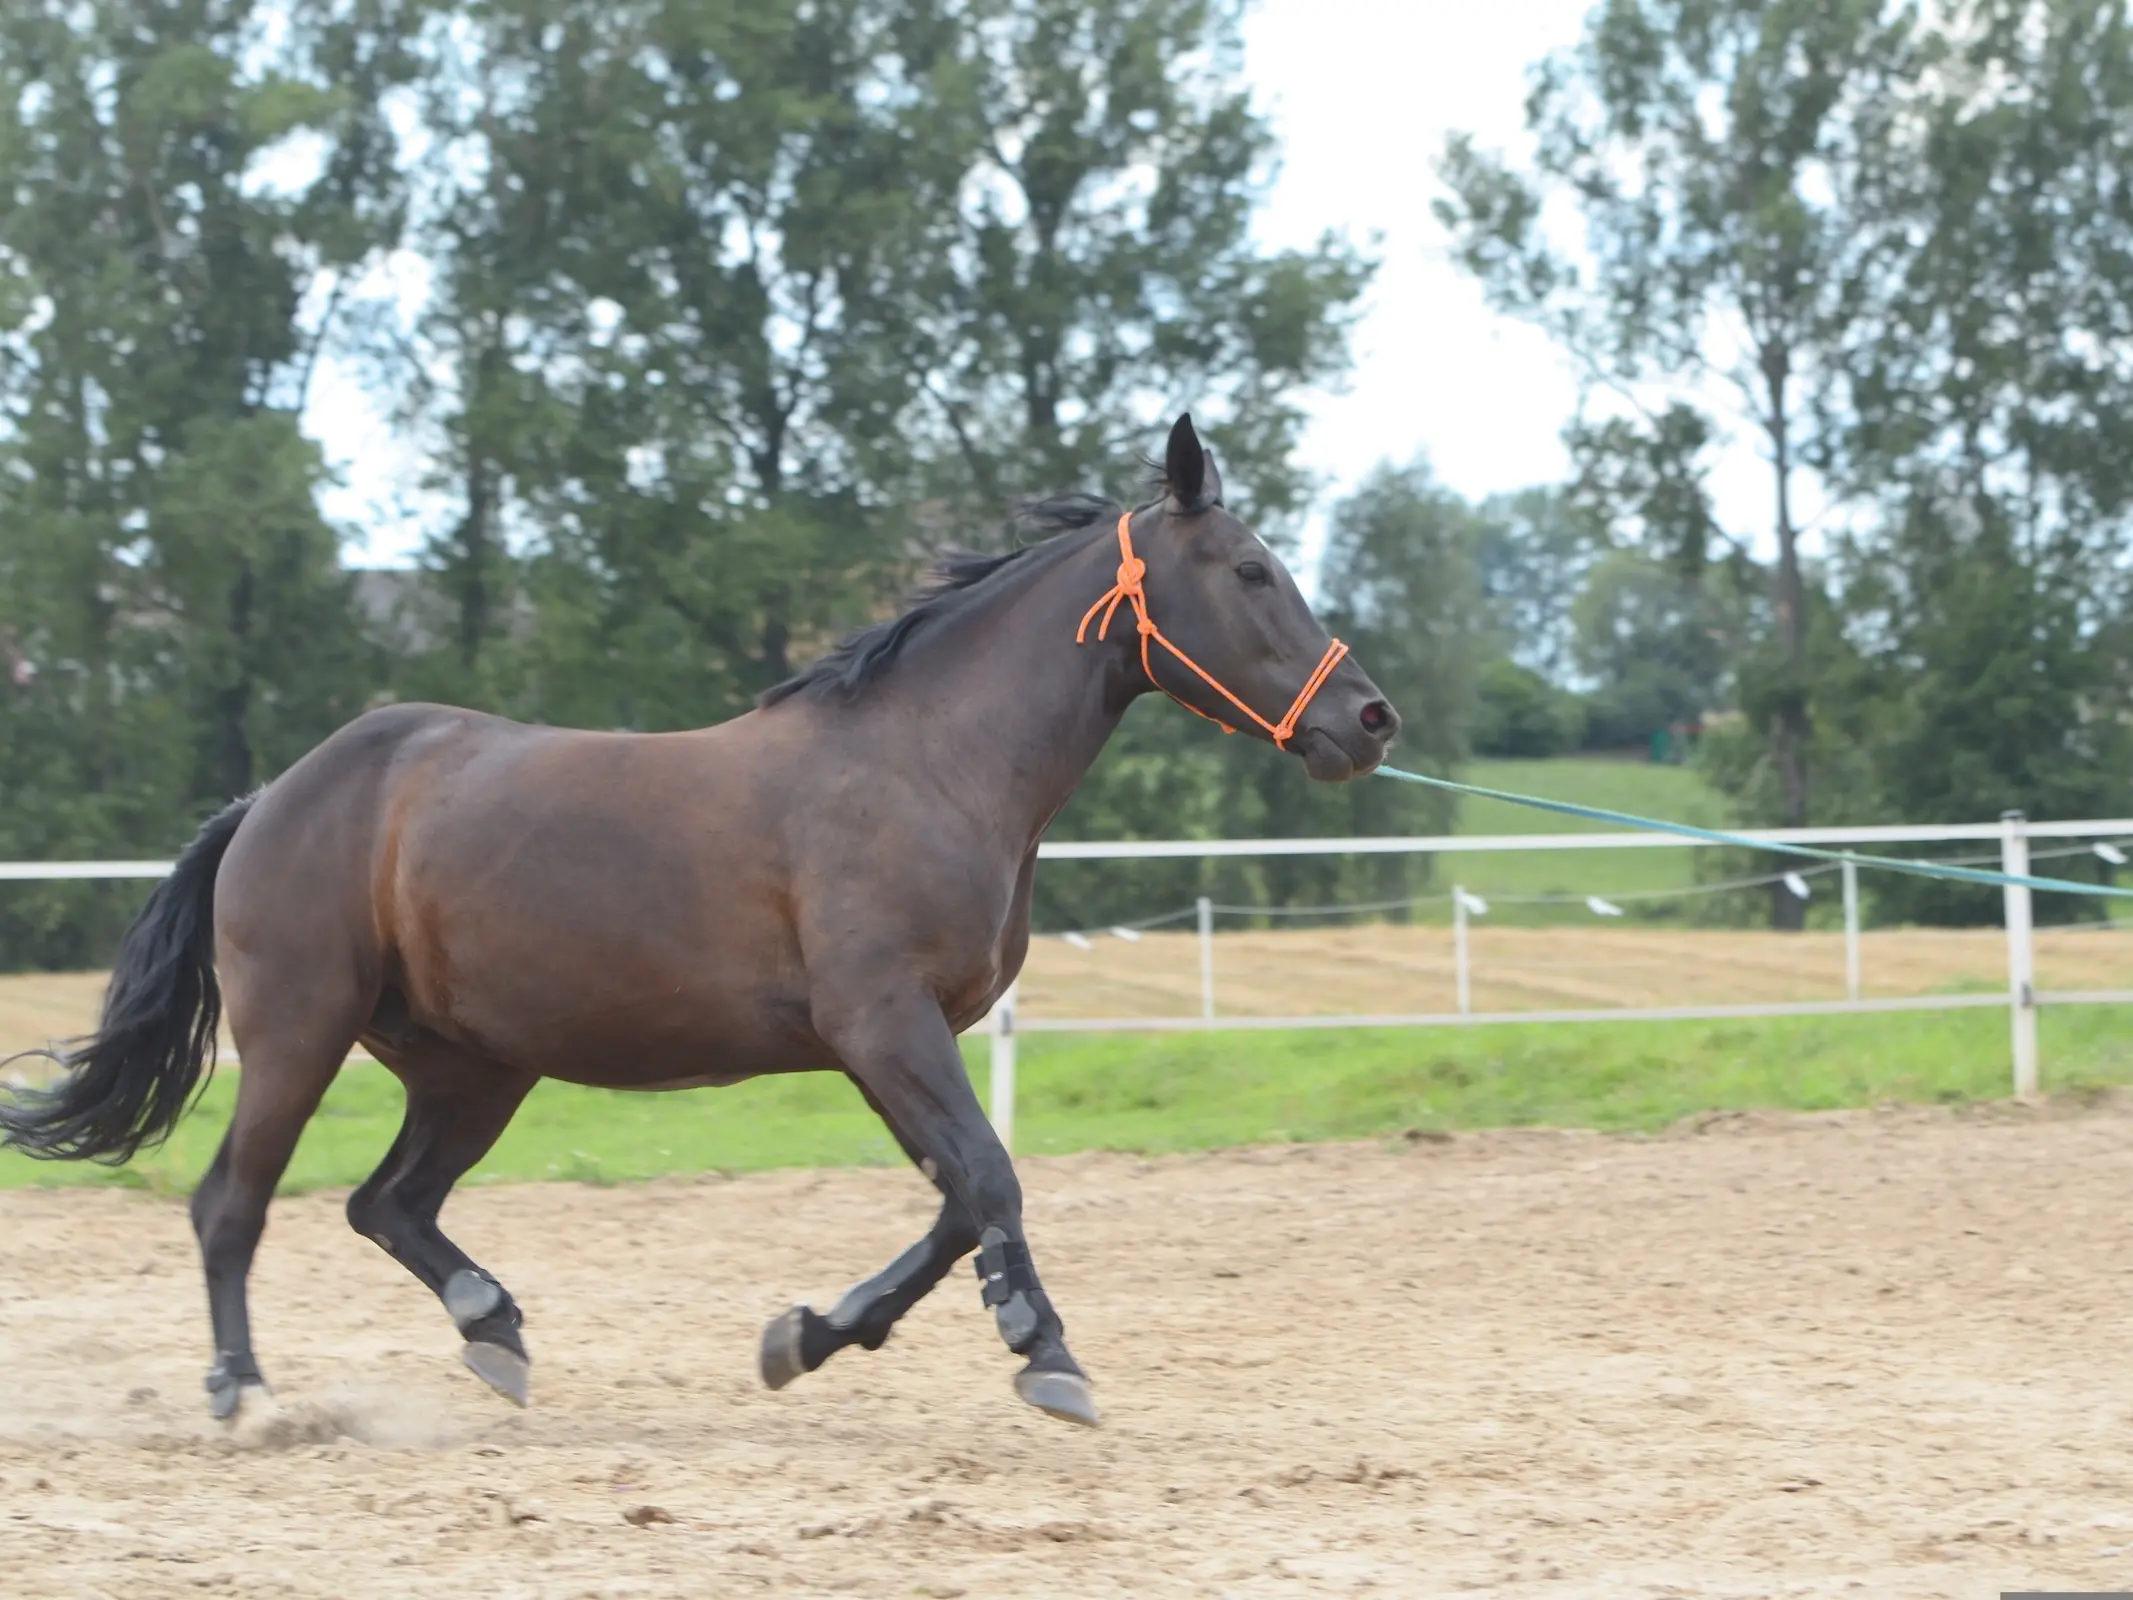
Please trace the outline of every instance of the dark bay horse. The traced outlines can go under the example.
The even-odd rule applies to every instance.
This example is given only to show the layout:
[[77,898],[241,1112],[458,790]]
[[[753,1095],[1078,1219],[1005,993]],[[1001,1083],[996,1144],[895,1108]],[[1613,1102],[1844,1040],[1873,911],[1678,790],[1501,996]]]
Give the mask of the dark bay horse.
[[1133,512],[1087,497],[1045,502],[1033,514],[1053,535],[1002,557],[951,557],[934,589],[896,619],[862,631],[737,720],[693,732],[639,736],[530,727],[459,709],[405,703],[366,714],[203,827],[124,938],[95,1033],[65,1049],[57,1085],[0,1107],[0,1143],[39,1157],[121,1161],[170,1132],[211,1064],[223,1000],[242,1066],[232,1124],[191,1202],[213,1322],[210,1410],[226,1419],[265,1387],[252,1348],[245,1283],[271,1197],[307,1121],[358,1040],[404,1084],[405,1120],[380,1167],[348,1200],[348,1219],[441,1297],[476,1374],[523,1405],[529,1373],[516,1302],[438,1227],[442,1203],[543,1076],[622,1090],[670,1090],[808,1069],[845,1072],[944,1198],[931,1232],[823,1314],[799,1305],[770,1323],[760,1351],[763,1380],[779,1389],[849,1345],[880,1348],[901,1316],[970,1251],[1024,1400],[1072,1422],[1095,1423],[1096,1407],[1026,1245],[1019,1182],[968,1081],[955,1036],[982,1018],[1023,966],[1037,844],[1135,698],[1153,689],[1300,755],[1313,779],[1341,781],[1375,767],[1398,725],[1380,691],[1322,630],[1277,557],[1221,505],[1219,477],[1186,417],[1168,437],[1161,498]]

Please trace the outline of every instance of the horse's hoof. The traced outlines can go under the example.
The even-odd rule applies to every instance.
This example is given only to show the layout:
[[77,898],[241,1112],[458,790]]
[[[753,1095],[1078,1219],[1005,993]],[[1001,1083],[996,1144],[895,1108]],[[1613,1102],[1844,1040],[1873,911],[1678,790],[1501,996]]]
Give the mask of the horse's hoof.
[[230,1354],[221,1354],[206,1376],[204,1387],[208,1396],[211,1416],[217,1422],[234,1422],[247,1410],[257,1412],[271,1408],[272,1397],[254,1360],[248,1353]]
[[759,1370],[763,1383],[773,1391],[780,1390],[811,1369],[805,1359],[809,1317],[814,1315],[809,1307],[795,1305],[769,1323],[763,1335],[759,1353]]
[[1015,1376],[1015,1389],[1022,1399],[1053,1417],[1082,1426],[1095,1427],[1100,1425],[1100,1416],[1094,1400],[1091,1385],[1085,1377],[1074,1373],[1025,1369]]
[[467,1367],[497,1392],[522,1408],[530,1403],[530,1364],[525,1356],[501,1345],[485,1341],[469,1341],[462,1346],[462,1360]]
[[219,1386],[211,1386],[208,1391],[211,1416],[215,1421],[235,1425],[250,1415],[259,1414],[271,1409],[273,1405],[272,1393],[263,1382],[229,1380]]

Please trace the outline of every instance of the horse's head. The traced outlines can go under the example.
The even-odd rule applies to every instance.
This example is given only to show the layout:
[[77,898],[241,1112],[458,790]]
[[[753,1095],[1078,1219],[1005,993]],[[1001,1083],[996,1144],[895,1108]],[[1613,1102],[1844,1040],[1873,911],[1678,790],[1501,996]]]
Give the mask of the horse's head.
[[1222,506],[1219,474],[1186,415],[1171,430],[1164,459],[1165,494],[1161,502],[1134,515],[1122,553],[1121,583],[1092,616],[1125,602],[1136,614],[1115,616],[1109,626],[1140,626],[1142,655],[1155,686],[1193,710],[1301,756],[1312,779],[1338,782],[1375,769],[1400,725],[1398,715],[1371,679],[1317,621],[1284,564],[1245,524]]

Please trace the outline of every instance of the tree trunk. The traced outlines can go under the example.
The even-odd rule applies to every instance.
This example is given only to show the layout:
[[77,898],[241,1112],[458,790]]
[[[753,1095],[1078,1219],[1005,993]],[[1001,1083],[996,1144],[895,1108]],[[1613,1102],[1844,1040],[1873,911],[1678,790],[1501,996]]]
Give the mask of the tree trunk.
[[461,525],[455,587],[458,605],[457,640],[461,664],[470,674],[476,669],[480,654],[490,630],[491,590],[489,579],[492,512],[491,477],[480,455],[478,443],[470,438],[465,479],[466,509]]
[[759,669],[766,685],[776,684],[792,676],[793,669],[790,657],[791,631],[785,617],[785,595],[780,591],[767,599],[760,643]]
[[498,383],[505,367],[502,329],[481,328],[482,345],[467,400],[463,446],[465,509],[453,558],[452,589],[457,602],[456,641],[462,667],[472,676],[495,626],[496,594],[495,572],[500,543],[497,500],[498,470],[487,436]]
[[210,701],[205,774],[207,797],[218,804],[250,792],[255,778],[255,759],[248,720],[252,702],[252,631],[256,579],[248,561],[240,571],[230,596],[229,631],[235,659],[228,681],[214,692]]
[[[1786,408],[1789,353],[1782,341],[1766,345],[1761,359],[1769,400],[1767,425],[1771,442],[1775,490],[1775,527],[1778,549],[1774,599],[1783,664],[1783,682],[1772,729],[1772,753],[1780,789],[1780,826],[1807,826],[1809,803],[1807,757],[1810,729],[1806,695],[1806,602],[1789,494],[1790,455],[1789,420]],[[1804,926],[1806,905],[1781,883],[1772,885],[1771,926],[1778,931],[1800,931]]]
[[[759,688],[772,686],[791,676],[791,592],[783,582],[766,585],[760,596],[762,612],[758,637],[759,653],[755,665]],[[766,387],[764,406],[760,414],[764,442],[752,460],[763,504],[775,510],[781,506],[783,492],[783,454],[791,413],[776,402],[774,387]]]

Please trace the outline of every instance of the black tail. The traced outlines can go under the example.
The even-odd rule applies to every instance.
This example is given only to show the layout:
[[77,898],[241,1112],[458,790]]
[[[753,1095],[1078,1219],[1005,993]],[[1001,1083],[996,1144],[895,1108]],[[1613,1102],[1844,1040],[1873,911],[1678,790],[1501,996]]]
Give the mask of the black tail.
[[22,1092],[0,1107],[0,1145],[40,1159],[97,1161],[117,1166],[168,1137],[212,1069],[221,1011],[220,993],[214,971],[213,893],[220,862],[253,800],[250,796],[231,804],[206,824],[182,853],[123,939],[95,1033],[48,1054],[67,1070],[49,1090]]

